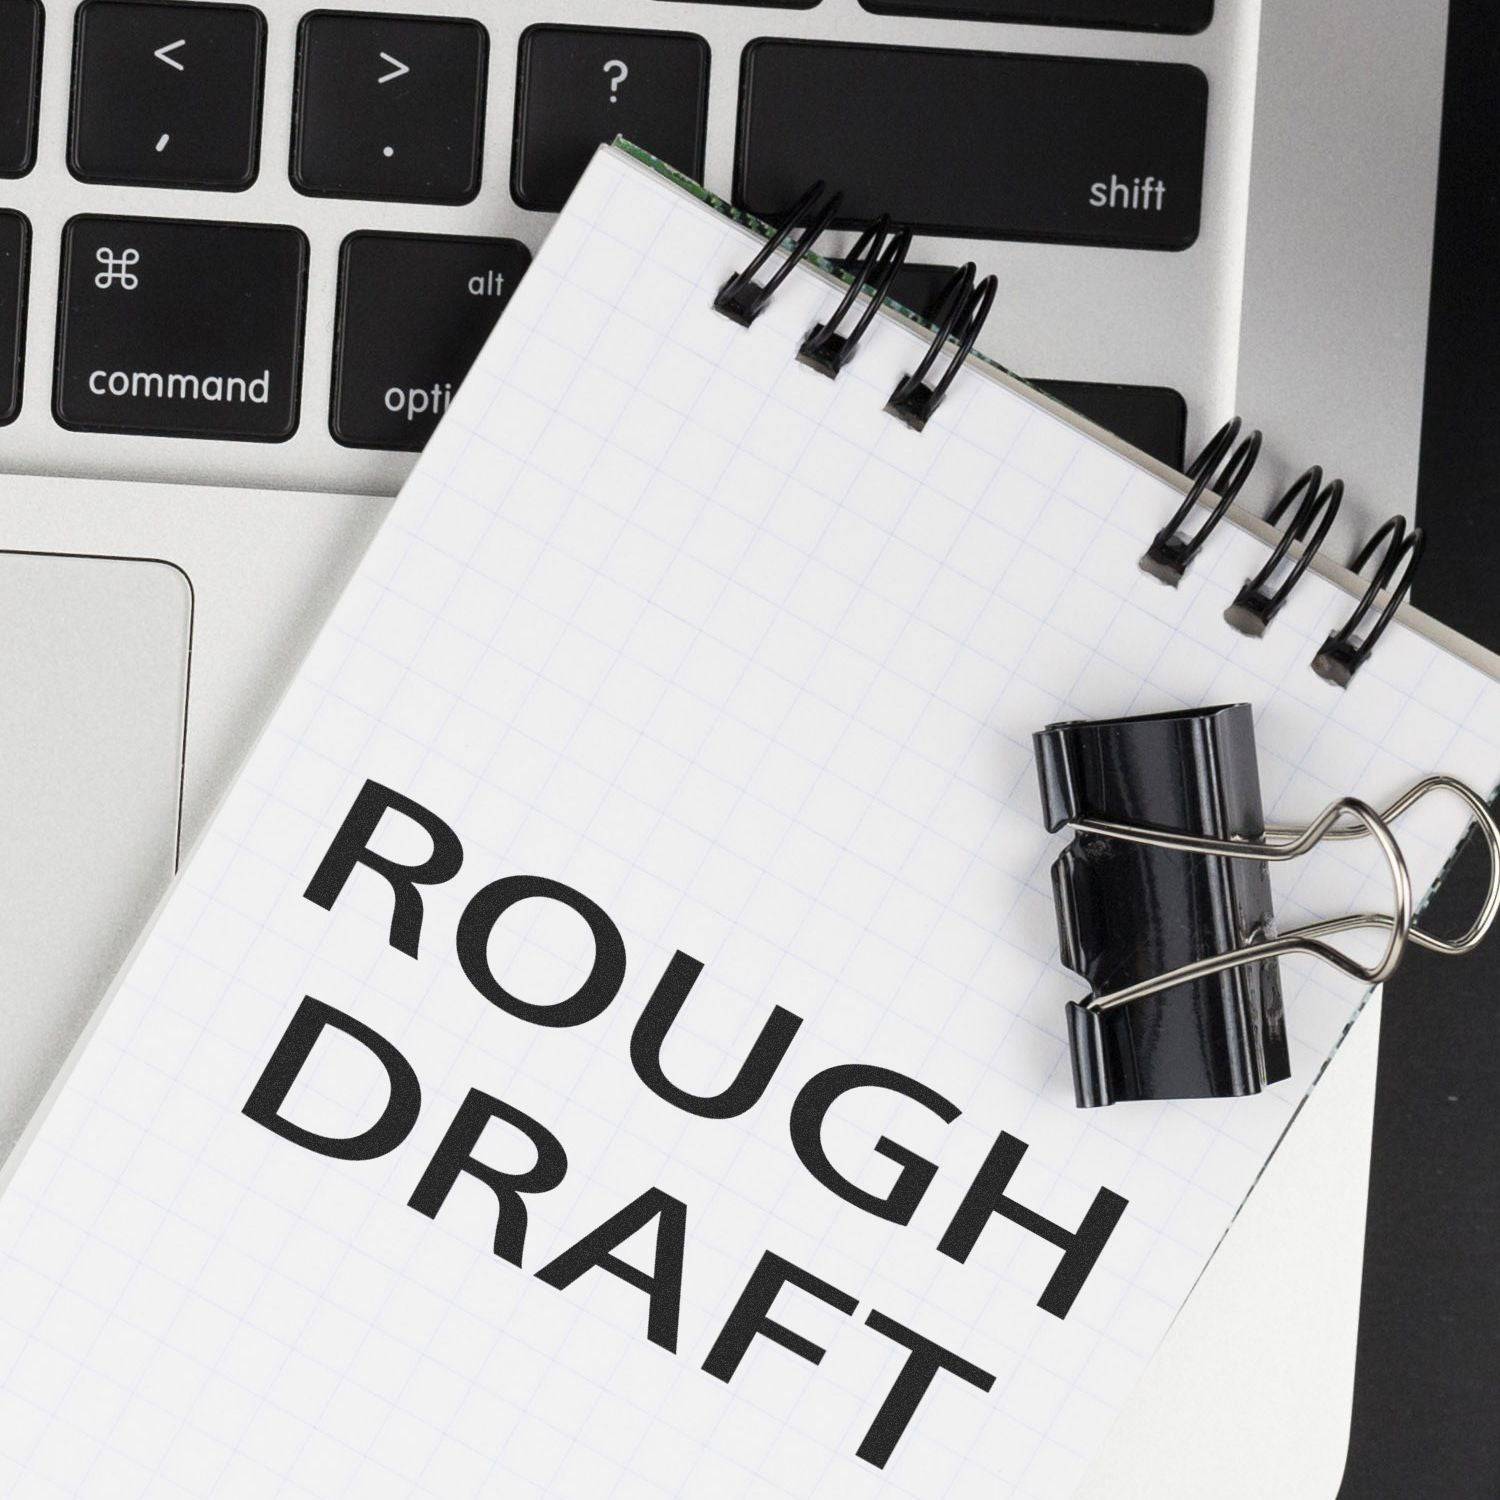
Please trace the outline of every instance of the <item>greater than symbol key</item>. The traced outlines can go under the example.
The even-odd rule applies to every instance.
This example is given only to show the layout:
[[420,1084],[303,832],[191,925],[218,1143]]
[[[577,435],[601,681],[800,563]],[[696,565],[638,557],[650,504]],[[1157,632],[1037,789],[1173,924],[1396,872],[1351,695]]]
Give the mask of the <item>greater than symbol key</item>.
[[384,84],[394,79],[401,77],[410,71],[409,67],[398,59],[383,51],[378,56],[385,62],[392,65],[391,70],[378,77],[377,83]]

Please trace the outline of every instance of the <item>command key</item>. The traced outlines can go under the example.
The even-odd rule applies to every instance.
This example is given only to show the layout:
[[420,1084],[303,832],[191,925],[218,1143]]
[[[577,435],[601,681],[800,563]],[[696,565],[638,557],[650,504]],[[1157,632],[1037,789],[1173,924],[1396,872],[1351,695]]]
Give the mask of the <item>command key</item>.
[[297,428],[308,247],[302,231],[286,226],[86,215],[73,218],[64,228],[54,408],[61,425],[82,430],[267,441],[286,440]]

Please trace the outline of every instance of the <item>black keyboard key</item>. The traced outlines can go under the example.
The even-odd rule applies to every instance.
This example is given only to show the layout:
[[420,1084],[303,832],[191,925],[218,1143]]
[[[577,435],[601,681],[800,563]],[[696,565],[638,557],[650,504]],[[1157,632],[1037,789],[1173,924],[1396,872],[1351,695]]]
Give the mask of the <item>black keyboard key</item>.
[[844,190],[844,225],[885,213],[921,232],[1176,250],[1194,243],[1199,227],[1208,84],[1202,72],[1188,65],[762,39],[747,46],[743,59],[735,176],[735,201],[762,217],[775,217],[819,177]]
[[[897,271],[887,295],[890,299],[924,318],[932,318],[956,268],[944,265],[907,262]],[[859,268],[857,262],[839,261],[838,265],[843,269],[857,275]]]
[[867,11],[886,14],[1034,23],[1049,25],[1139,30],[1187,34],[1203,31],[1212,20],[1214,0],[859,0]]
[[64,227],[54,399],[55,415],[62,426],[84,430],[282,441],[297,428],[308,244],[300,229],[282,226],[84,215]]
[[20,213],[0,209],[0,425],[11,422],[20,411],[28,275],[29,223]]
[[1137,448],[1180,472],[1183,468],[1187,411],[1183,396],[1172,388],[1103,383],[1045,380],[1031,380],[1031,384]]
[[489,34],[478,21],[323,11],[305,16],[299,32],[291,169],[293,186],[310,195],[457,204],[472,201],[480,186]]
[[39,98],[43,12],[40,0],[0,0],[0,177],[19,177],[30,171],[35,159],[37,108]]
[[[1031,379],[1029,383],[1146,453],[1179,470],[1183,468],[1187,405],[1180,393],[1170,388],[1121,384]],[[895,276],[888,295],[893,300],[930,321],[936,318],[955,269],[947,265],[907,262]],[[844,270],[856,270],[853,262],[838,262]]]
[[417,451],[424,445],[528,266],[531,257],[525,246],[515,240],[361,232],[348,236],[342,249],[330,427],[333,436],[345,445]]
[[261,12],[243,5],[141,3],[137,0],[90,0],[77,11],[68,165],[76,177],[91,182],[242,191],[254,181],[258,167],[266,24]]
[[524,208],[553,211],[561,208],[597,146],[621,135],[693,178],[702,178],[710,51],[700,36],[673,32],[537,25],[524,32],[519,48],[516,123],[512,165],[512,193]]

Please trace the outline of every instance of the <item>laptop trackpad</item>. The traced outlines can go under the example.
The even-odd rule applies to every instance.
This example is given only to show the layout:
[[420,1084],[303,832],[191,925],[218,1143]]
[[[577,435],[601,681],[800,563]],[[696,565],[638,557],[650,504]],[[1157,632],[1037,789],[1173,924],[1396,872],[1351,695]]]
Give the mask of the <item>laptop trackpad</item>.
[[170,564],[147,560],[0,552],[0,1006],[0,1160],[14,1143],[168,883],[177,860],[193,594],[186,575]]

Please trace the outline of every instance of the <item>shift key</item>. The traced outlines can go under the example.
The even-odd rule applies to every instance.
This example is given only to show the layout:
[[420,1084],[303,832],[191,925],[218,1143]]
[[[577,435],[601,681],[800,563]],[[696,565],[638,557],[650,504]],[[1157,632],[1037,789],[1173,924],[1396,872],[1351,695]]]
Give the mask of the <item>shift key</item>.
[[298,424],[308,245],[302,231],[288,226],[82,215],[64,227],[54,400],[56,418],[63,426],[81,430],[264,441],[286,440]]
[[844,225],[886,214],[922,233],[1154,249],[1183,249],[1199,232],[1208,88],[1203,72],[1184,64],[766,39],[749,44],[743,55],[734,183],[736,203],[763,217],[778,215],[816,178],[843,190]]

